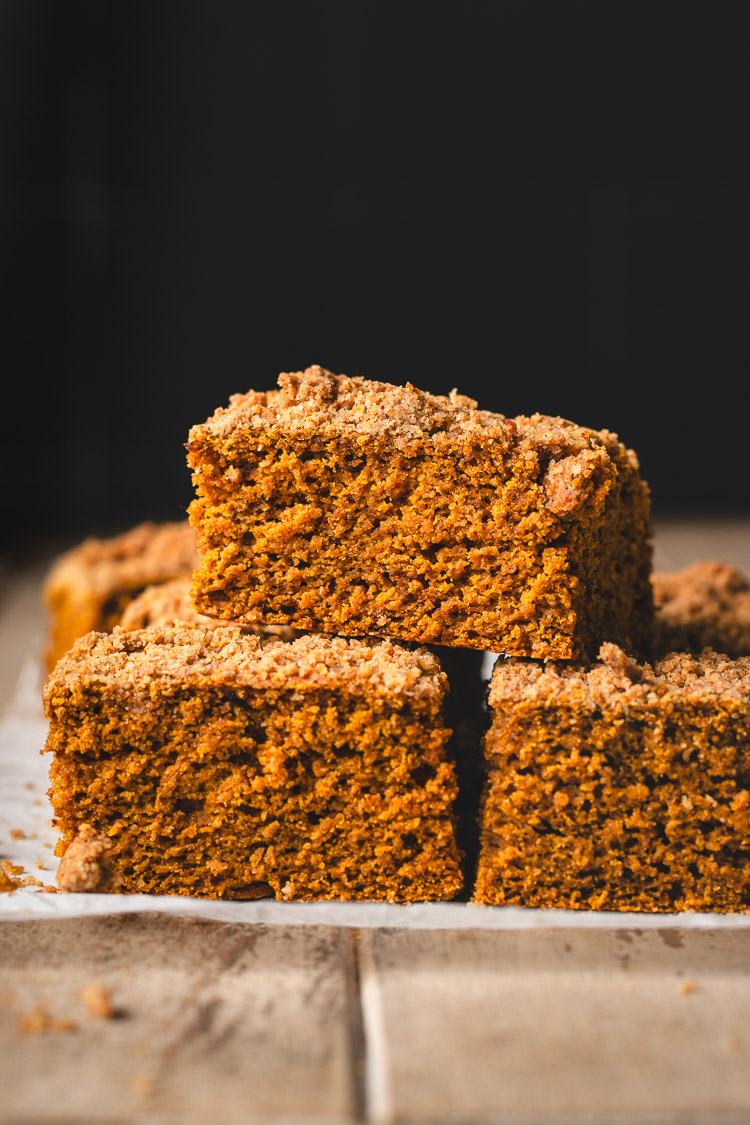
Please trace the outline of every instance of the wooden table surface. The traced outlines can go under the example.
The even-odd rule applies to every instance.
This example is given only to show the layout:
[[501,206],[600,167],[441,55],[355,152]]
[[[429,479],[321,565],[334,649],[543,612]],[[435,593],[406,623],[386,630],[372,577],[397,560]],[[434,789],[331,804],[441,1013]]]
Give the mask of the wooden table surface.
[[[506,1122],[721,1123],[750,1121],[750,928],[638,928],[624,914],[621,928],[423,930],[236,924],[156,913],[72,919],[6,920],[0,923],[0,1122],[410,1122],[495,1123]],[[0,590],[0,710],[11,696],[19,664],[44,629],[37,595],[43,567],[6,574]],[[750,573],[750,523],[684,523],[657,527],[656,565],[669,570],[699,558],[723,558]],[[114,1010],[97,1014],[97,985],[105,990]]]

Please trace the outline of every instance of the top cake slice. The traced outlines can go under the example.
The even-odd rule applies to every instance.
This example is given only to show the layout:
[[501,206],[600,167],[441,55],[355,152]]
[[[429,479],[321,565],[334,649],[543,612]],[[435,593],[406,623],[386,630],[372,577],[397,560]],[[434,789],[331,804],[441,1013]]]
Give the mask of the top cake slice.
[[541,658],[591,657],[604,639],[636,648],[646,642],[652,622],[651,560],[648,489],[639,476],[637,458],[612,435],[539,415],[512,419],[477,409],[475,402],[453,392],[448,398],[314,368],[279,377],[279,390],[238,395],[190,434],[187,453],[197,491],[189,516],[198,533],[200,564],[192,587],[196,608],[205,615],[251,623],[258,621],[346,635],[380,634],[409,641],[469,647]]

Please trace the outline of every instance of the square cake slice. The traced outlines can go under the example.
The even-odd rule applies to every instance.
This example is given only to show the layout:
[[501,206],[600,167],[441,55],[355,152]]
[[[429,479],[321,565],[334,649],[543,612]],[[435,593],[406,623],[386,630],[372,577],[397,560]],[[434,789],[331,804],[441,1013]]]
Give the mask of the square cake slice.
[[604,639],[640,647],[650,635],[652,612],[649,498],[634,455],[612,435],[540,415],[512,419],[477,409],[475,403],[453,392],[450,398],[313,369],[279,376],[279,390],[241,394],[190,433],[188,455],[197,491],[189,516],[198,532],[200,561],[192,592],[197,610],[210,617],[277,624],[341,635],[384,635],[406,641],[472,648],[543,658],[592,658]]
[[187,520],[159,524],[145,522],[119,535],[106,539],[89,538],[57,559],[50,571],[44,586],[44,599],[50,616],[50,636],[46,658],[48,670],[68,650],[76,639],[93,630],[108,632],[118,624],[127,605],[148,586],[191,574],[197,564],[196,535]]
[[736,568],[718,561],[699,561],[677,572],[658,572],[652,575],[656,611],[654,655],[662,656],[672,651],[700,652],[706,647],[733,657],[750,656],[750,581]]
[[279,899],[372,899],[404,902],[455,897],[462,883],[454,820],[455,770],[444,749],[450,734],[442,716],[446,681],[433,654],[383,642],[307,636],[289,642],[243,634],[238,629],[177,625],[86,636],[58,663],[44,691],[50,730],[47,747],[53,754],[50,795],[65,849],[58,879],[61,890],[112,890],[242,898],[272,893]]
[[[459,791],[457,803],[459,845],[464,854],[464,870],[473,872],[476,862],[476,810],[483,772],[481,742],[486,723],[486,712],[483,705],[487,685],[483,677],[483,653],[470,649],[435,646],[430,649],[437,658],[440,670],[446,673],[449,688],[446,699],[446,717],[453,734],[448,746],[449,757],[455,762]],[[191,580],[188,575],[148,588],[126,607],[120,623],[122,628],[138,629],[156,625],[170,625],[179,621],[210,629],[226,626],[226,622],[199,614],[193,607],[190,595]],[[289,626],[256,624],[236,626],[243,631],[263,636],[274,635],[287,642],[302,634]]]
[[601,662],[590,668],[509,660],[497,663],[488,695],[493,717],[485,748],[488,772],[480,817],[481,839],[475,899],[488,904],[665,912],[683,910],[746,911],[750,904],[750,657],[736,660],[709,652],[697,657],[675,653],[651,666],[635,664],[616,645],[602,645]]

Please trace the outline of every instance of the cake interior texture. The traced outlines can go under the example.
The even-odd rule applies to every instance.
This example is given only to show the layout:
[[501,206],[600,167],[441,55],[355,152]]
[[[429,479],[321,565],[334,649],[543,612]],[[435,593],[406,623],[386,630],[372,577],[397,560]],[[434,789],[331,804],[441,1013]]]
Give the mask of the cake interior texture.
[[475,891],[477,901],[500,905],[655,911],[745,911],[750,905],[750,661],[707,652],[698,657],[675,653],[651,666],[637,664],[614,645],[603,645],[601,662],[591,668],[510,660],[498,661],[489,692],[492,721],[485,747],[488,772],[481,810],[481,847]]
[[638,648],[646,642],[652,622],[649,498],[634,455],[613,436],[540,415],[513,419],[475,409],[477,404],[454,393],[448,398],[314,369],[280,376],[278,390],[234,396],[229,407],[191,431],[187,452],[197,491],[189,516],[198,532],[200,563],[192,588],[196,609],[210,617],[277,624],[342,635],[386,635],[406,641],[459,646],[535,657],[564,659],[593,657],[604,638]]
[[145,522],[119,535],[106,539],[89,538],[57,559],[47,577],[43,592],[50,619],[50,636],[46,658],[47,669],[51,669],[77,638],[92,630],[109,632],[118,624],[129,603],[150,585],[165,582],[180,575],[191,574],[197,564],[196,535],[187,520],[158,524]]
[[84,636],[57,665],[44,690],[50,722],[51,798],[64,849],[59,878],[61,889],[170,893],[246,899],[266,893],[281,899],[365,899],[405,901],[454,898],[463,884],[453,808],[456,792],[455,768],[444,751],[450,734],[443,717],[445,678],[431,652],[410,651],[388,642],[306,637],[289,642],[243,634],[237,629],[177,625]]

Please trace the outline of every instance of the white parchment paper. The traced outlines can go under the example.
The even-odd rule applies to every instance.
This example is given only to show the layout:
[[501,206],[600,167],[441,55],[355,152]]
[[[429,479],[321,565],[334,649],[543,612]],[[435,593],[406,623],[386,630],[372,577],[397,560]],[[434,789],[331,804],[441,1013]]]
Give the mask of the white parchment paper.
[[[290,925],[309,924],[368,928],[373,927],[433,929],[514,929],[571,927],[658,928],[681,926],[708,928],[720,926],[750,928],[750,915],[726,915],[687,913],[667,915],[487,907],[464,903],[437,903],[406,905],[343,902],[285,903],[269,899],[246,902],[228,902],[172,896],[76,894],[50,893],[36,886],[26,886],[0,895],[0,919],[53,918],[140,912],[170,913],[252,924]],[[41,754],[47,730],[40,699],[40,674],[37,662],[31,658],[23,668],[13,700],[0,724],[0,858],[24,868],[22,877],[31,876],[47,886],[54,886],[57,864],[53,851],[58,836],[51,824],[52,812],[47,798],[49,758]]]

